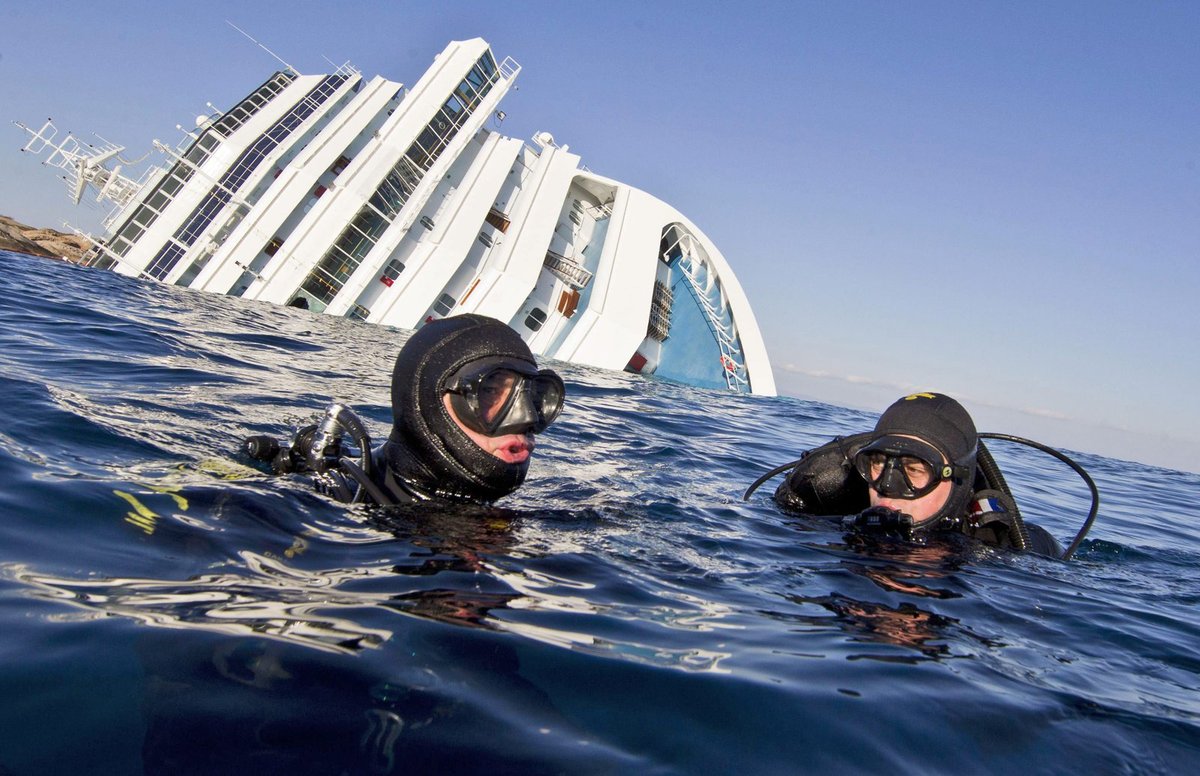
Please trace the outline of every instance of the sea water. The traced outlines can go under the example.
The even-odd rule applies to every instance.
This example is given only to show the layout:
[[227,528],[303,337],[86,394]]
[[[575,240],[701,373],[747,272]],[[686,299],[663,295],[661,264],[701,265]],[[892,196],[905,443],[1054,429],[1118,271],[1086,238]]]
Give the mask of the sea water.
[[[978,547],[863,545],[829,524],[780,513],[770,498],[774,480],[743,503],[740,495],[757,476],[832,436],[870,428],[874,415],[797,399],[742,396],[559,363],[569,389],[568,407],[539,441],[526,486],[493,508],[382,509],[339,505],[313,492],[303,476],[273,477],[248,467],[238,443],[251,433],[287,437],[335,398],[356,408],[378,439],[388,432],[389,369],[408,333],[240,299],[209,295],[9,253],[0,253],[0,510],[0,774],[347,773],[1184,773],[1200,762],[1200,644],[1196,475],[1077,453],[1104,497],[1095,527],[1070,563]],[[1035,450],[992,443],[1026,516],[1068,543],[1087,515],[1089,492],[1070,469]]]

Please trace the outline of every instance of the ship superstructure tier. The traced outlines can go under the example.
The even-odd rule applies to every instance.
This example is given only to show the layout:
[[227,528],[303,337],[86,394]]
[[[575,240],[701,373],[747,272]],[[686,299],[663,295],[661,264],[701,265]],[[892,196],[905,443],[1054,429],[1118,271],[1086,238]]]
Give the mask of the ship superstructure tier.
[[117,205],[85,263],[137,277],[408,329],[442,317],[473,311],[505,321],[540,355],[570,362],[656,375],[701,386],[774,396],[775,386],[765,346],[749,304],[728,263],[710,240],[675,208],[634,187],[594,174],[548,133],[538,133],[529,145],[489,129],[521,68],[510,58],[498,62],[484,39],[450,42],[412,87],[378,77],[368,79],[347,64],[329,75],[302,75],[290,68],[277,72],[230,110],[202,115],[179,146],[155,143],[167,161],[134,181],[121,170],[119,147],[87,148],[72,138],[56,142],[51,123],[35,133],[26,150],[49,151],[47,163],[64,169],[77,202],[88,183]]

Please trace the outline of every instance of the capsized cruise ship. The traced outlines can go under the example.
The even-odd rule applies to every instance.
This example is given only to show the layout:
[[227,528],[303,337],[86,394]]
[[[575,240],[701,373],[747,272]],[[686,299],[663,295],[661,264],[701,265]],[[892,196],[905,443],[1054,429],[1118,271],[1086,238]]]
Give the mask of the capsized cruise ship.
[[761,335],[746,296],[721,252],[699,229],[673,207],[637,188],[594,173],[546,131],[527,144],[489,129],[505,117],[499,106],[522,69],[511,57],[498,62],[484,39],[451,42],[412,87],[377,76],[369,79],[348,64],[327,75],[303,75],[287,64],[226,112],[209,108],[176,146],[154,141],[163,161],[133,179],[120,146],[61,138],[51,121],[37,130],[19,124],[31,137],[24,150],[45,155],[43,163],[61,169],[77,204],[89,187],[113,208],[84,263],[137,277],[408,329],[442,317],[471,312],[505,320],[541,356],[739,392],[775,395],[775,383]]

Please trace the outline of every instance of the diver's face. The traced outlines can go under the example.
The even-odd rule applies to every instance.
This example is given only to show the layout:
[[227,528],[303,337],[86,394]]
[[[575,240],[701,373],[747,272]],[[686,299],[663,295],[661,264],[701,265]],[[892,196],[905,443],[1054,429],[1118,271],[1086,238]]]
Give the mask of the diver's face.
[[[953,487],[953,483],[949,480],[943,480],[931,491],[920,497],[911,499],[883,496],[872,487],[867,488],[871,506],[880,506],[910,515],[913,519],[915,525],[919,525],[936,515],[945,505]],[[944,456],[940,460],[946,462]]]
[[443,403],[449,415],[460,429],[478,446],[486,452],[509,464],[518,464],[527,461],[535,447],[533,434],[510,434],[499,436],[488,436],[475,431],[465,426],[453,409],[449,394],[443,394]]
[[950,494],[953,484],[949,481],[943,481],[933,490],[917,499],[905,499],[881,496],[872,488],[868,490],[871,506],[881,506],[911,515],[915,525],[919,525],[937,514],[945,504]]

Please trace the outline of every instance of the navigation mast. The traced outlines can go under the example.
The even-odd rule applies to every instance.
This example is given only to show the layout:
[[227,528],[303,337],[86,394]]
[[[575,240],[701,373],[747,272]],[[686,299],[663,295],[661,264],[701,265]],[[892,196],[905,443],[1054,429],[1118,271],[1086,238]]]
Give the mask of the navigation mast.
[[[48,150],[47,157],[40,163],[65,171],[63,177],[75,204],[79,204],[87,185],[91,184],[98,191],[96,202],[108,200],[123,208],[133,200],[141,189],[140,184],[121,174],[122,165],[136,164],[119,156],[126,148],[103,140],[100,146],[82,142],[69,133],[60,141],[55,142],[59,131],[50,118],[36,131],[18,121],[12,122],[30,135],[30,141],[20,150],[38,155]],[[115,159],[116,163],[111,168],[107,165]]]

